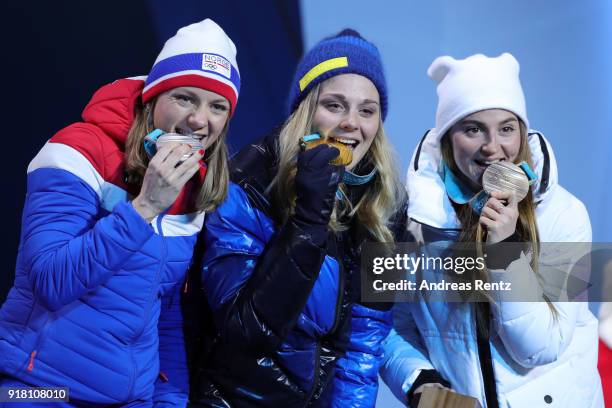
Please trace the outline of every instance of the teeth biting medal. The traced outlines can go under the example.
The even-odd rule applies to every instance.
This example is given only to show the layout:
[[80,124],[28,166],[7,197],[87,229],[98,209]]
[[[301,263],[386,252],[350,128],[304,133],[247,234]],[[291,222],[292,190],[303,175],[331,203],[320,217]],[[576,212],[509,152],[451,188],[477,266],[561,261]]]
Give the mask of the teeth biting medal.
[[191,147],[190,151],[186,153],[181,157],[180,162],[184,161],[194,154],[203,149],[203,146],[200,139],[194,134],[166,133],[159,129],[155,129],[144,138],[144,146],[147,153],[151,158],[160,149],[167,144],[174,142],[190,145]]
[[526,162],[522,162],[517,165],[510,162],[500,161],[488,165],[483,174],[482,179],[483,190],[475,192],[466,185],[450,170],[446,164],[443,164],[442,178],[447,192],[451,200],[458,204],[469,204],[472,209],[479,215],[493,191],[503,192],[513,192],[518,203],[525,198],[531,185],[536,182],[537,176]]
[[352,161],[352,149],[345,144],[329,137],[323,138],[317,133],[314,133],[300,138],[300,146],[304,151],[315,147],[321,144],[325,144],[337,148],[340,153],[335,159],[331,161],[331,164],[341,166],[348,166]]
[[489,164],[484,172],[482,179],[482,185],[485,192],[490,196],[493,191],[502,192],[512,192],[515,196],[518,203],[525,198],[528,192],[530,185],[534,183],[536,179],[535,173],[531,169],[525,161],[517,165],[513,163],[504,161]]

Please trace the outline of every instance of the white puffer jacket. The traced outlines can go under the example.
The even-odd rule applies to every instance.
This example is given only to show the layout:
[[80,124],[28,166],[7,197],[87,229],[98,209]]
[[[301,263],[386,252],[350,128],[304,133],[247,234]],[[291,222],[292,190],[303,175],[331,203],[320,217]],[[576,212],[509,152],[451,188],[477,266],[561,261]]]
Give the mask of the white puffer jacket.
[[[597,354],[598,344],[597,321],[590,311],[586,302],[554,302],[559,318],[555,321],[546,302],[510,302],[501,300],[491,308],[492,331],[490,345],[500,407],[604,407],[601,384],[597,369]],[[481,373],[472,305],[464,303],[422,302],[398,303],[394,309],[394,328],[385,343],[385,361],[380,375],[399,399],[405,402],[407,393],[422,370],[435,369],[457,392],[477,398],[482,406],[486,406],[483,378]],[[556,162],[550,145],[540,133],[531,131],[528,136],[538,180],[534,186],[537,221],[541,242],[591,242],[591,228],[587,211],[581,202],[558,184]],[[423,139],[413,155],[408,174],[409,210],[413,231],[427,229],[441,236],[456,236],[460,226],[439,174],[441,155],[435,132],[431,130]],[[505,272],[524,271],[529,261],[523,253],[520,259],[512,263]],[[535,274],[531,274],[534,287],[539,287]]]

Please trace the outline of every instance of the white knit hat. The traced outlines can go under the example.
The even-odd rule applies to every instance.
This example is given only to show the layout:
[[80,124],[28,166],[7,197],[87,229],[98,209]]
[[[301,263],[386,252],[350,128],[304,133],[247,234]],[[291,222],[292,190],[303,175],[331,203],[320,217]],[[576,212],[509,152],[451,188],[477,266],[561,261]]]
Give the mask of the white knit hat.
[[525,101],[519,78],[519,65],[516,59],[509,53],[504,53],[498,57],[490,58],[479,53],[462,60],[457,60],[449,56],[444,56],[436,58],[428,69],[428,76],[437,82],[438,105],[436,116],[436,132],[439,140],[451,126],[463,118],[473,113],[487,109],[502,109],[510,111],[517,115],[529,129]]
[[240,86],[240,77],[236,60],[236,47],[220,26],[210,19],[206,19],[182,28],[171,38],[166,42],[155,62],[145,82],[142,99],[144,104],[161,93],[173,88],[184,86],[192,86],[212,91],[225,97],[229,100],[232,114],[237,102]]

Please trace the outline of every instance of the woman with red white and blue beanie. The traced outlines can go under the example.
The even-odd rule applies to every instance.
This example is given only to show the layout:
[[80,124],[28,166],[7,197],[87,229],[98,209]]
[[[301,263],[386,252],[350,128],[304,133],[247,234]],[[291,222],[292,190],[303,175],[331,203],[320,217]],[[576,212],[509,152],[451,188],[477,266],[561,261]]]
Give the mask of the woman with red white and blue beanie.
[[202,227],[205,212],[214,210],[227,196],[229,175],[225,142],[228,123],[236,107],[240,84],[234,43],[216,23],[209,19],[181,28],[164,46],[147,77],[122,79],[100,88],[83,111],[83,121],[60,130],[43,147],[28,166],[28,185],[14,285],[0,311],[0,387],[68,387],[70,401],[63,406],[185,406],[189,390],[180,301],[197,236]]
[[[360,256],[364,243],[402,241],[405,222],[404,189],[397,175],[391,147],[382,125],[388,109],[386,82],[378,49],[353,30],[345,30],[318,43],[300,61],[289,95],[287,120],[280,131],[243,149],[230,163],[231,179],[228,199],[207,217],[204,233],[205,252],[202,258],[201,280],[216,327],[216,333],[206,330],[209,347],[200,365],[191,401],[193,406],[238,407],[266,406],[273,407],[316,406],[373,407],[376,399],[378,370],[382,357],[382,341],[389,332],[391,323],[390,304],[361,302]],[[324,143],[309,149],[301,147],[309,139],[322,137],[337,148]],[[333,160],[343,158],[347,150],[352,157],[340,164]]]

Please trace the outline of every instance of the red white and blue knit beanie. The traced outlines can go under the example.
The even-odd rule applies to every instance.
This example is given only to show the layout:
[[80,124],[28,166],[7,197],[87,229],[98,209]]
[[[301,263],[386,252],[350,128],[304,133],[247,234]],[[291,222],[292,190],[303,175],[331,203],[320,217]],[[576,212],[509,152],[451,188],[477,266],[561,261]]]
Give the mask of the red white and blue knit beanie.
[[146,103],[161,93],[174,88],[186,86],[196,87],[214,92],[227,98],[230,103],[230,115],[234,113],[240,89],[240,76],[236,60],[236,47],[220,26],[210,19],[206,19],[182,28],[171,38],[166,42],[146,79],[141,99]]
[[436,117],[436,132],[439,140],[449,128],[463,118],[476,112],[488,109],[502,109],[512,112],[518,116],[528,128],[529,124],[527,116],[525,99],[519,77],[520,66],[516,59],[510,53],[504,53],[497,57],[491,58],[480,53],[461,60],[457,60],[449,56],[438,57],[432,63],[427,72],[429,77],[437,83],[438,103]]
[[330,78],[338,75],[352,73],[361,75],[369,79],[374,84],[378,91],[380,99],[382,117],[383,121],[387,114],[388,101],[387,96],[387,88],[380,54],[376,46],[363,38],[356,30],[346,29],[336,35],[322,40],[313,47],[302,59],[298,65],[290,91],[288,101],[288,114],[293,113],[303,99],[314,86]]

